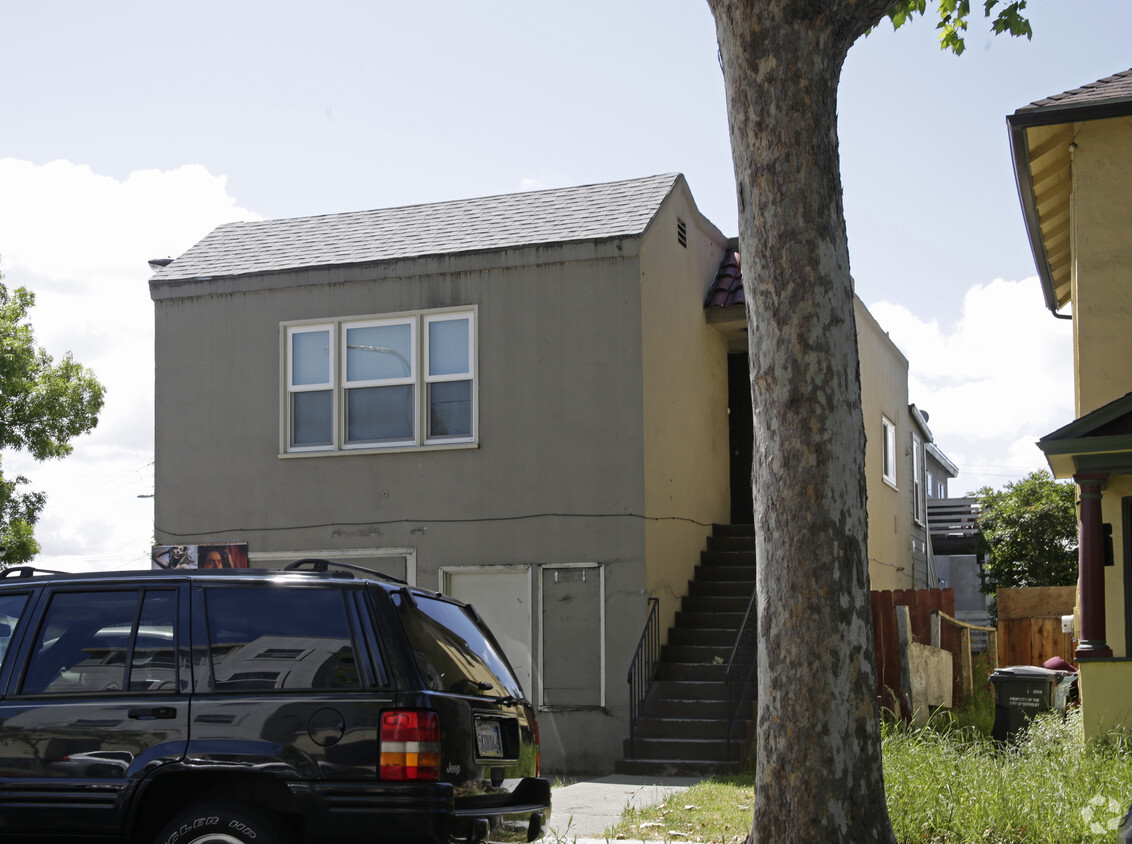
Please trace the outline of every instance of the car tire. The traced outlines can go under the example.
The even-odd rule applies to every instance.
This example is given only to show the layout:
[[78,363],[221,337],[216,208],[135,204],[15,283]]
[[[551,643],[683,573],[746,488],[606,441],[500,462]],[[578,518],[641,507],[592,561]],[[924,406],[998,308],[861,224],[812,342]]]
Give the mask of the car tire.
[[269,817],[256,811],[228,804],[213,803],[190,807],[170,820],[155,839],[153,844],[258,844],[287,844],[290,840]]

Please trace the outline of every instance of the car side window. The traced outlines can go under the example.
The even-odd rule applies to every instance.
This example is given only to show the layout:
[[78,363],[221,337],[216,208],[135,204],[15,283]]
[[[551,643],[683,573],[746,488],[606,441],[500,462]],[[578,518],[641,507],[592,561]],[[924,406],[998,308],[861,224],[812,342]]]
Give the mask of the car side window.
[[206,590],[206,608],[215,690],[219,692],[237,692],[283,690],[350,690],[360,688],[360,678],[343,596],[340,590],[213,587]]
[[171,691],[175,689],[174,628],[176,593],[172,590],[123,590],[115,591],[58,592],[52,596],[37,636],[32,656],[21,686],[21,694],[74,695],[128,691]]
[[27,594],[7,594],[0,597],[0,666],[2,666],[12,637],[27,601]]

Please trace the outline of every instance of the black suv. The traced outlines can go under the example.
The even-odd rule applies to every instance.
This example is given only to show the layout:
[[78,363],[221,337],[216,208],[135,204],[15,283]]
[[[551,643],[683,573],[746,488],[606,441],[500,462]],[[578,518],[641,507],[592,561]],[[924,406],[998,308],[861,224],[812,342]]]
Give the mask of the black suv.
[[550,783],[540,777],[536,718],[495,639],[469,605],[396,581],[354,576],[347,566],[305,559],[283,570],[171,571],[45,575],[28,568],[8,569],[0,580],[0,841],[108,841],[136,844],[287,844],[366,841],[479,842],[502,825],[531,841],[540,834],[550,803]]

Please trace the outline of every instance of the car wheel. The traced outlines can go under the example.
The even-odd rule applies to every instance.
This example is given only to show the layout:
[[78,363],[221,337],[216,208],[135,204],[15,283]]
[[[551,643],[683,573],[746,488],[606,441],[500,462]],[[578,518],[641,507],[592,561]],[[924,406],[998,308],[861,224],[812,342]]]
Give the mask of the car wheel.
[[249,844],[286,844],[289,840],[269,818],[255,811],[227,804],[202,804],[185,810],[170,820],[155,839],[153,844]]

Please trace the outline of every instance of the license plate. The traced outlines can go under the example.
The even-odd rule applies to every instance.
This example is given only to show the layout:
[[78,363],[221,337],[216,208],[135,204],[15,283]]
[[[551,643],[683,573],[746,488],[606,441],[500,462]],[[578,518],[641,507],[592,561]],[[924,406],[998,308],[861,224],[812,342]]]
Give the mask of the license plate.
[[499,721],[494,720],[477,719],[475,723],[477,745],[480,757],[490,757],[501,758],[503,754]]

